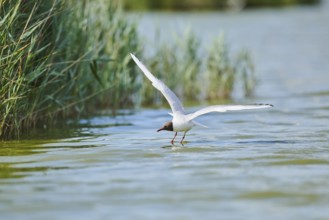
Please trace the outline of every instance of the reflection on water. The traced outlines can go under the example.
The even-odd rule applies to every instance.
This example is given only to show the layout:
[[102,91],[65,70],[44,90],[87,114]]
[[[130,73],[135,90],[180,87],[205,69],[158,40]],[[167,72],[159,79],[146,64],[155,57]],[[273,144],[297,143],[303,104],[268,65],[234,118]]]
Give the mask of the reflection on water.
[[[81,120],[78,126],[73,126],[40,130],[31,132],[28,138],[0,143],[0,205],[1,219],[176,219],[219,219],[271,219],[328,219],[329,188],[328,113],[329,94],[328,89],[323,89],[324,84],[328,85],[327,77],[328,63],[316,62],[322,68],[315,68],[312,75],[313,80],[309,81],[299,57],[293,56],[289,57],[289,63],[299,62],[302,75],[294,83],[296,66],[278,62],[273,47],[281,47],[282,51],[300,49],[300,43],[310,35],[321,40],[307,46],[326,45],[327,39],[318,34],[329,36],[329,29],[323,27],[320,31],[313,26],[300,26],[299,20],[294,23],[294,16],[303,17],[304,12],[307,18],[312,19],[324,15],[313,10],[293,10],[292,16],[285,11],[282,16],[289,20],[289,24],[297,33],[311,31],[296,41],[292,41],[268,28],[266,21],[275,12],[269,11],[254,14],[246,13],[240,14],[231,21],[231,25],[237,28],[230,35],[240,34],[242,42],[246,32],[244,19],[258,18],[258,33],[249,48],[257,53],[258,44],[264,40],[261,33],[274,36],[285,44],[274,43],[266,53],[267,59],[261,59],[262,81],[258,92],[259,96],[250,102],[269,102],[276,106],[272,109],[207,115],[201,118],[199,122],[209,125],[209,129],[196,127],[187,134],[185,147],[178,145],[173,147],[169,144],[173,134],[169,132],[156,132],[157,128],[169,119],[166,109],[157,110],[145,109],[131,113],[123,114],[116,118],[99,116]],[[213,15],[204,14],[203,22],[208,21],[211,27],[216,25]],[[316,81],[321,81],[318,87],[312,83]],[[274,66],[278,73],[272,76]],[[183,19],[186,15],[174,14]],[[314,17],[310,18],[310,12]]]
[[34,167],[27,167],[29,166],[28,163],[1,163],[0,166],[1,173],[0,174],[0,179],[4,179],[19,178],[25,177],[29,175],[29,173],[38,172],[46,172],[50,170],[65,169],[69,168],[67,167],[40,167],[42,166]]

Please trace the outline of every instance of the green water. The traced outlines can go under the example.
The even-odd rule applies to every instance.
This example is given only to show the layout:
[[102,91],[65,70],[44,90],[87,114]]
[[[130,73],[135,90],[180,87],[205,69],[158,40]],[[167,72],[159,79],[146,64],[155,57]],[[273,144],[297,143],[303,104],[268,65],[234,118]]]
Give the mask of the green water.
[[[171,147],[170,142],[173,132],[155,132],[164,122],[169,120],[168,109],[143,109],[130,114],[123,114],[116,118],[108,116],[96,116],[80,120],[79,125],[35,131],[27,138],[17,141],[2,142],[0,148],[0,219],[191,219],[329,219],[329,126],[329,61],[329,26],[324,18],[329,18],[328,13],[323,8],[253,11],[238,14],[219,14],[213,13],[191,14],[146,14],[140,28],[142,32],[151,24],[161,23],[165,27],[175,28],[176,24],[192,23],[195,30],[206,39],[220,29],[224,30],[231,42],[238,42],[233,47],[247,46],[255,55],[260,81],[254,100],[242,100],[237,96],[243,102],[273,103],[275,107],[270,109],[207,115],[201,118],[199,123],[208,124],[209,129],[196,127],[188,133],[185,146]],[[193,111],[197,107],[187,109]]]

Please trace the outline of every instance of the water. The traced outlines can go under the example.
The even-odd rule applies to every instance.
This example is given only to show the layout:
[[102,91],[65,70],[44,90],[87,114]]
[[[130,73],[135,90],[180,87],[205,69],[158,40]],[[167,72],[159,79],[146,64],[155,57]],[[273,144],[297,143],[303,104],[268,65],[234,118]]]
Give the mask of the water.
[[[140,30],[154,30],[157,23],[163,25],[163,31],[180,27],[190,23],[205,43],[220,30],[224,31],[233,48],[247,47],[254,55],[260,82],[255,99],[247,101],[273,103],[276,107],[271,109],[208,115],[201,118],[200,122],[209,125],[210,129],[196,127],[187,134],[185,147],[169,145],[173,132],[155,132],[164,122],[170,120],[167,109],[145,109],[132,113],[125,111],[117,118],[97,116],[81,120],[78,127],[74,126],[40,131],[21,141],[3,142],[0,148],[0,219],[192,219],[329,219],[328,205],[329,201],[329,121],[328,117],[329,107],[329,27],[327,23],[329,16],[325,8],[299,8],[293,9],[251,11],[238,14],[204,13],[180,14],[148,14],[141,19]],[[148,37],[155,36],[154,31]],[[193,111],[198,107],[187,109]]]

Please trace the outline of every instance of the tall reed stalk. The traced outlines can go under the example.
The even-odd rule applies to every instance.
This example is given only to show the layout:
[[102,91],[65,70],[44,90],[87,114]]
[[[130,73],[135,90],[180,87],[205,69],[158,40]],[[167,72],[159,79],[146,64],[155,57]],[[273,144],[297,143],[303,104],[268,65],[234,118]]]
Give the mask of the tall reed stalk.
[[136,26],[127,22],[122,13],[111,1],[95,0],[68,1],[60,0],[48,0],[22,1],[2,0],[0,11],[0,101],[0,137],[10,138],[18,136],[23,129],[28,129],[37,125],[51,125],[61,118],[86,112],[105,107],[110,107],[114,110],[123,106],[133,105],[131,98],[140,86],[134,73],[135,66],[129,60],[129,51],[139,51],[139,45]]

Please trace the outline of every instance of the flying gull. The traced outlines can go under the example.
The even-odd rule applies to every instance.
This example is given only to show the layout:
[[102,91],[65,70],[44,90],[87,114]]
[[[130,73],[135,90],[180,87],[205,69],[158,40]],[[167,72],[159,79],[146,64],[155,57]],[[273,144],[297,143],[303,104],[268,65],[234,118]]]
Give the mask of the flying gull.
[[172,113],[168,113],[173,117],[171,121],[165,123],[157,132],[164,130],[176,132],[173,138],[170,143],[173,144],[178,132],[185,132],[180,142],[183,146],[183,141],[187,132],[193,128],[193,126],[197,125],[204,126],[193,120],[202,115],[213,112],[221,112],[241,110],[255,109],[268,108],[273,106],[269,104],[262,104],[240,105],[215,105],[206,107],[199,110],[193,113],[186,114],[182,104],[178,98],[173,91],[168,88],[162,81],[158,79],[141,63],[137,57],[130,53],[131,57],[138,66],[149,80],[151,81],[153,86],[161,92],[168,102],[171,108]]

